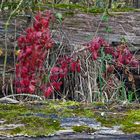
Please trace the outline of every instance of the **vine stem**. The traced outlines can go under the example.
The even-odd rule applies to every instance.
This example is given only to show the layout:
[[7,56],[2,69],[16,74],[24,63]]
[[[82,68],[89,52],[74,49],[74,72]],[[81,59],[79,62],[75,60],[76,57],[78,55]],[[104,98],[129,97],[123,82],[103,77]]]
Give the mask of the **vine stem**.
[[3,6],[4,0],[1,1],[0,10],[1,8],[1,11]]
[[11,18],[14,14],[19,8],[22,3],[24,0],[21,0],[15,9],[16,10],[13,10],[8,18],[8,19],[5,24],[5,54],[4,61],[3,74],[2,73],[3,79],[2,77],[3,81],[3,87],[5,83],[5,75],[6,71],[7,59],[7,48],[8,50],[7,45],[8,47],[7,42],[7,31],[9,23],[9,22]]
[[7,30],[8,25],[11,18],[19,8],[22,3],[24,0],[21,0],[17,6],[11,13],[5,25],[5,29]]

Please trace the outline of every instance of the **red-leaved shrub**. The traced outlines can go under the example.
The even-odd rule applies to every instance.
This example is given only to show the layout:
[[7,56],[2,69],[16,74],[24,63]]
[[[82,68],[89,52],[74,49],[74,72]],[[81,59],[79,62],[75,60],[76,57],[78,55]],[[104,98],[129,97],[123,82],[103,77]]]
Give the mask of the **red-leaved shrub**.
[[[59,58],[57,65],[53,66],[48,72],[48,68],[45,67],[45,63],[49,50],[53,48],[54,42],[51,36],[49,25],[52,15],[50,11],[47,11],[45,17],[43,17],[40,12],[35,16],[35,20],[33,26],[34,27],[31,27],[26,30],[26,34],[19,37],[18,40],[18,46],[20,50],[20,52],[17,59],[16,70],[16,87],[17,93],[26,93],[35,94],[38,90],[39,88],[44,95],[46,97],[50,96],[54,91],[60,91],[60,88],[62,84],[63,84],[61,80],[66,77],[69,72],[80,72],[80,65],[79,60],[75,60],[71,57],[65,56],[63,58]],[[50,78],[47,82],[43,80],[46,76]]]
[[[26,34],[25,35],[21,35],[18,39],[18,46],[20,50],[20,52],[17,58],[16,71],[16,89],[17,93],[25,93],[36,94],[41,93],[46,97],[50,96],[50,95],[56,91],[61,92],[61,87],[63,84],[63,79],[67,77],[70,73],[79,73],[81,72],[81,68],[80,59],[75,59],[71,54],[69,55],[60,55],[56,62],[57,63],[50,68],[50,69],[46,66],[45,62],[50,60],[47,60],[47,56],[49,55],[50,50],[52,50],[55,42],[53,41],[51,33],[49,26],[50,22],[53,17],[51,12],[47,10],[45,18],[41,13],[39,13],[35,16],[35,20],[32,27],[30,27],[26,30]],[[93,59],[93,61],[97,61],[98,59],[103,57],[102,55],[108,56],[107,55],[111,56],[111,61],[106,67],[106,72],[111,74],[115,67],[117,66],[118,67],[129,66],[137,67],[139,63],[138,62],[133,56],[126,45],[121,45],[116,48],[111,47],[103,38],[99,37],[95,38],[90,42],[86,44],[86,50],[90,50],[89,51]],[[78,52],[77,54],[74,55],[78,55]]]

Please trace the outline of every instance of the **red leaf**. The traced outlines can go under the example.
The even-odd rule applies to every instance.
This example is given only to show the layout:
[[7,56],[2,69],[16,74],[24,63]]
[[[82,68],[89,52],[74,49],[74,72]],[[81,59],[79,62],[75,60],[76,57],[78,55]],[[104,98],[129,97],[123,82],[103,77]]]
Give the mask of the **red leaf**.
[[96,60],[97,60],[97,56],[98,58],[97,53],[97,52],[94,51],[92,54],[93,59]]
[[51,87],[49,87],[45,90],[44,95],[45,97],[49,97],[53,92],[53,88]]
[[52,85],[57,91],[59,91],[62,84],[62,82],[53,82]]
[[31,84],[29,86],[29,93],[34,93],[35,91],[35,86]]

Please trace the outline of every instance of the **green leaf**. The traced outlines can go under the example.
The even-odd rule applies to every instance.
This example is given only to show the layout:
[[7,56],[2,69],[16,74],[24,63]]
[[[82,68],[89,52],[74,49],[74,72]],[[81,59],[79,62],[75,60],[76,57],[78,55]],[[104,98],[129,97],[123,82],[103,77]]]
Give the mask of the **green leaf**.
[[132,102],[133,98],[133,93],[129,93],[128,96],[128,101],[131,102]]
[[43,81],[46,83],[50,82],[49,81],[49,76],[48,75],[44,75]]
[[109,16],[108,15],[104,15],[102,18],[102,21],[107,22],[109,20]]
[[128,42],[126,38],[123,36],[122,35],[121,40],[120,38],[121,43],[125,43]]
[[100,50],[101,58],[103,61],[105,59],[105,55],[104,48],[102,46]]
[[56,17],[61,21],[63,17],[61,13],[56,13]]
[[106,27],[105,30],[105,32],[109,32],[108,33],[112,32],[112,28],[108,27]]
[[112,55],[108,54],[105,56],[105,59],[109,61],[112,60]]

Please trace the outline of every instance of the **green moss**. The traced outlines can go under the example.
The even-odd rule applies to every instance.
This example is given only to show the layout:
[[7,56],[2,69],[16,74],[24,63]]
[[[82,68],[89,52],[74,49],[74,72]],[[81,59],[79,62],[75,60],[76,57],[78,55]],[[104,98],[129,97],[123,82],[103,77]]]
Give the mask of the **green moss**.
[[55,132],[57,130],[61,129],[59,120],[58,120],[36,116],[33,114],[38,114],[38,113],[46,115],[50,115],[54,114],[58,115],[59,118],[66,116],[83,116],[87,117],[91,116],[90,111],[86,110],[80,108],[80,103],[71,101],[64,102],[60,101],[48,101],[41,104],[30,104],[22,105],[0,104],[0,118],[6,120],[5,124],[23,124],[26,126],[19,127],[12,130],[5,131],[0,131],[0,134],[4,134],[2,133],[9,134],[13,134],[11,135],[18,134],[25,134],[33,136],[41,136],[51,134]]
[[54,132],[60,129],[60,122],[57,120],[50,119],[46,119],[38,117],[32,116],[28,116],[30,117],[17,117],[15,121],[13,122],[16,124],[24,124],[25,126],[20,127],[10,130],[9,130],[6,132],[12,135],[20,134],[24,135],[28,134],[26,135],[33,136],[45,136],[49,134],[56,133]]
[[[43,107],[41,112],[45,113],[46,114],[56,113],[59,117],[70,117],[75,116],[84,117],[88,117],[90,118],[94,116],[94,114],[91,110],[87,109],[84,108],[81,103],[72,101],[67,101],[65,102],[59,101],[55,102],[49,102],[49,104],[48,104],[46,109],[44,108]],[[45,105],[44,107],[46,107]]]
[[93,102],[92,105],[95,106],[103,106],[106,105],[102,102]]
[[115,125],[121,126],[121,130],[126,133],[129,133],[140,134],[140,110],[125,111],[124,109],[124,112],[121,113],[119,112],[115,114],[109,114],[105,113],[102,117],[101,113],[95,113],[95,117],[97,121],[101,122],[102,125],[108,127],[117,126]]
[[[63,14],[66,16],[66,15],[70,16],[68,15],[73,15],[74,13],[74,11],[82,12],[91,13],[96,13],[94,14],[98,13],[102,13],[106,10],[103,8],[93,7],[83,6],[79,4],[66,4],[62,3],[64,4],[49,4],[47,5],[48,7],[53,8],[59,9],[70,10],[65,12],[67,13]],[[123,7],[125,8],[116,8],[110,9],[110,12],[138,12],[140,11],[139,9],[131,8]]]
[[80,132],[80,133],[84,132],[89,133],[94,133],[96,130],[93,128],[83,125],[81,126],[73,126],[72,129],[76,132]]
[[73,11],[66,11],[65,13],[64,11],[63,17],[70,17],[74,16],[75,12]]
[[24,130],[23,128],[22,131],[25,135],[26,134],[34,136],[41,136],[50,134],[55,132],[55,131],[60,129],[60,122],[57,120],[50,119],[46,119],[39,117],[31,116],[29,117],[25,117],[19,118],[19,122],[23,124],[25,124]]
[[102,126],[110,127],[120,125],[124,119],[124,117],[117,115],[112,115],[110,116],[95,116],[97,121],[100,122],[101,122]]
[[3,111],[7,111],[5,112],[12,110],[18,110],[19,111],[26,110],[26,106],[25,105],[21,105],[9,104],[0,104],[0,110]]
[[[110,111],[110,108],[106,108],[104,105],[104,109],[101,105],[101,107],[97,107],[99,108],[95,110],[97,111],[94,112],[94,116],[98,122],[101,122],[101,125],[104,126],[108,127],[119,126],[124,120],[126,116],[125,112],[123,113],[115,111],[117,110],[113,111]],[[102,108],[101,110],[99,109]]]
[[132,124],[126,124],[128,125],[123,125],[121,129],[122,129],[122,131],[129,134],[132,133],[136,134],[140,134],[140,125]]
[[69,112],[71,112],[75,109],[79,108],[80,103],[72,101],[63,102],[61,101],[49,101],[47,102],[46,103],[43,107],[42,105],[41,110],[40,108],[39,112],[47,114],[52,114],[50,113],[56,114],[61,117],[66,113]]
[[[79,4],[52,4],[54,5],[51,4],[47,5],[51,8],[61,9],[68,10],[69,10],[69,12],[73,14],[74,11],[82,12],[91,13],[103,13],[104,11],[104,9],[103,8],[91,7],[83,6]],[[70,11],[71,10],[73,11]]]
[[[104,104],[99,102],[95,102],[91,104],[85,104],[72,101],[69,101],[65,102],[54,100],[56,101],[48,101],[41,103],[30,103],[21,105],[21,104],[16,105],[6,104],[0,104],[0,119],[6,120],[5,124],[11,124],[9,123],[18,124],[24,124],[24,126],[16,128],[12,130],[9,130],[5,132],[0,130],[0,134],[4,134],[2,133],[9,134],[26,134],[34,136],[38,136],[51,134],[55,132],[57,130],[61,129],[59,119],[65,117],[81,117],[94,118],[98,121],[104,126],[111,127],[115,125],[121,126],[121,128],[124,132],[129,133],[139,133],[140,135],[140,113],[139,106],[128,105],[127,107],[122,106],[121,109],[121,113],[117,108],[116,104],[108,105],[108,106]],[[48,116],[53,114],[54,115],[58,116],[58,119],[50,119],[49,117],[43,118],[44,117],[35,116],[35,114],[39,114],[37,113],[42,114]],[[77,131],[81,132],[91,130],[84,127],[85,130],[80,130],[83,126],[74,128],[76,132]],[[111,110],[112,106],[116,106],[116,108]],[[131,111],[127,111],[131,109],[133,110]]]
[[134,110],[127,112],[127,116],[123,122],[122,123],[122,130],[127,133],[131,133],[140,134],[140,110]]
[[114,8],[110,11],[117,12],[134,12],[135,10],[135,8]]
[[18,127],[8,132],[9,133],[12,135],[19,134],[21,134],[24,128],[25,127]]
[[97,109],[101,108],[105,108],[106,104],[105,106],[105,103],[101,102],[94,102],[91,104],[93,108],[99,108]]
[[65,102],[61,102],[59,103],[63,106],[80,106],[80,103],[79,102],[71,101],[67,101]]
[[54,8],[65,9],[73,9],[71,10],[76,9],[82,9],[80,10],[85,9],[85,7],[78,4],[54,4],[49,6],[53,6]]
[[102,13],[106,10],[102,8],[90,8],[88,9],[84,12],[88,11],[90,13]]
[[73,109],[69,109],[65,108],[65,109],[61,111],[63,112],[59,112],[59,116],[66,117],[77,117],[75,116],[79,117],[83,117],[92,118],[94,117],[94,114],[91,110],[82,108]]
[[15,118],[20,115],[24,114],[25,113],[30,111],[23,105],[19,105],[7,104],[0,104],[0,118],[6,119],[7,121],[7,123],[9,123],[13,121],[13,118]]

